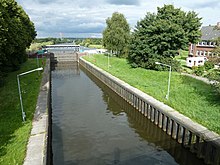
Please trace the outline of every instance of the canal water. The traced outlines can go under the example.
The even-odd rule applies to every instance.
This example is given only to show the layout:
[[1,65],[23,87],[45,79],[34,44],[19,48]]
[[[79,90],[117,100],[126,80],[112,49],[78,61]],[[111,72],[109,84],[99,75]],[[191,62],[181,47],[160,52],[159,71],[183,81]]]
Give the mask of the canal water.
[[178,164],[185,165],[202,165],[203,161],[199,159],[187,149],[183,148],[149,120],[141,114],[102,83],[82,68],[76,63],[58,63],[52,73],[52,141],[53,165],[111,165],[115,164],[120,165],[174,165]]

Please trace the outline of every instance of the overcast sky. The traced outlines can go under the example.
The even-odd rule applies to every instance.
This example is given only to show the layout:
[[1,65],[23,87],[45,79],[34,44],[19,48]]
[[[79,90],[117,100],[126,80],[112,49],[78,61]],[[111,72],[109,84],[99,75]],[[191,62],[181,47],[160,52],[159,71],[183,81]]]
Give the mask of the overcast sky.
[[220,0],[16,0],[22,6],[29,16],[34,23],[38,36],[36,37],[101,37],[101,34],[106,25],[105,22],[106,18],[111,17],[113,12],[119,12],[124,14],[132,29],[136,25],[137,21],[144,17],[147,12],[156,12],[158,6],[161,7],[165,4],[174,4],[175,7],[180,7],[182,10],[187,11],[193,10],[199,14],[199,16],[203,18],[202,21],[203,25],[213,25],[220,21]]

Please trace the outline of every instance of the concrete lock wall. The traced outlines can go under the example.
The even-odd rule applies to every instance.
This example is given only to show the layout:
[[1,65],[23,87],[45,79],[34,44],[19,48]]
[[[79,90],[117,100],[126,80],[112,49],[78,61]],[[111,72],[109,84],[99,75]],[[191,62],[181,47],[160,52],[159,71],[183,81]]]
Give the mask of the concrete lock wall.
[[63,62],[70,61],[70,62],[74,61],[78,61],[78,53],[77,53],[74,51],[55,51],[53,52],[54,54],[54,59],[55,59],[59,62]]
[[133,87],[92,64],[85,60],[80,57],[79,63],[90,72],[110,88],[129,103],[133,106],[142,114],[174,139],[183,146],[189,148],[191,152],[196,153],[198,157],[204,159],[205,163],[210,164],[220,164],[220,136],[195,122],[168,106],[143,92]]

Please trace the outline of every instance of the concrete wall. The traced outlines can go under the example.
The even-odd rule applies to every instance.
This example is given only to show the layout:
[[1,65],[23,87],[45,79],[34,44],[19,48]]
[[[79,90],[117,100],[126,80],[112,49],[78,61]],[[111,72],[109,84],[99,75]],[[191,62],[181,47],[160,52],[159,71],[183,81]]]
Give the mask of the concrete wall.
[[74,61],[78,61],[78,54],[74,52],[59,53],[55,52],[54,51],[54,56],[57,61],[59,62]]
[[41,83],[40,91],[38,97],[35,114],[34,117],[32,124],[32,128],[30,137],[28,143],[27,148],[26,157],[24,161],[24,165],[43,165],[47,164],[48,160],[48,159],[47,155],[50,153],[47,153],[48,149],[48,134],[49,118],[48,111],[50,108],[50,61],[51,60],[47,59],[46,66],[44,67],[44,71]]
[[203,158],[207,164],[220,164],[220,136],[217,134],[208,130],[208,129],[194,122],[190,119],[179,113],[170,107],[157,100],[141,91],[133,87],[99,68],[92,64],[81,58],[80,57],[79,63],[90,72],[120,96],[133,106],[142,114],[174,139],[183,146],[189,148],[190,152],[196,153],[199,158]]

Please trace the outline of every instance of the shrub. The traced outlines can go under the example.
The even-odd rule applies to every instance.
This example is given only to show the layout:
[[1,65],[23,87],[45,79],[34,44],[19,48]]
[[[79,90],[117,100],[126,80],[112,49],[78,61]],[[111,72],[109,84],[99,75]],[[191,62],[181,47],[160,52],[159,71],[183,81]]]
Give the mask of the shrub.
[[131,67],[133,68],[137,68],[139,66],[137,64],[133,62],[132,64],[131,62]]
[[0,71],[0,86],[1,88],[4,84],[4,78],[6,75],[4,72]]
[[213,80],[217,82],[213,84],[216,88],[219,93],[220,93],[220,69],[215,69],[217,70],[214,70],[206,75],[206,76],[208,79],[213,81]]
[[214,63],[211,61],[206,61],[204,65],[205,69],[205,70],[209,70],[214,68]]
[[197,66],[199,67],[193,66],[192,69],[194,74],[196,74],[198,76],[202,76],[205,70],[205,67],[203,66]]
[[[171,66],[173,72],[174,71],[175,71],[179,72],[181,67],[180,66],[180,62],[172,58],[163,58],[158,61],[161,63],[166,64]],[[157,65],[155,66],[156,70],[163,71],[161,70],[165,70],[168,71],[169,69],[169,67],[165,67],[161,65]]]

